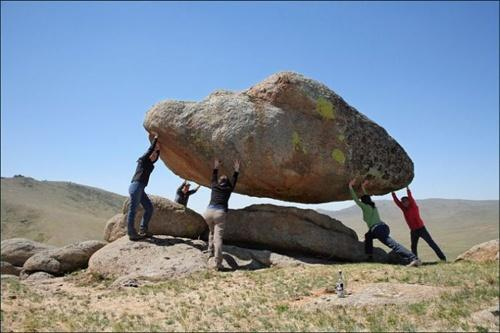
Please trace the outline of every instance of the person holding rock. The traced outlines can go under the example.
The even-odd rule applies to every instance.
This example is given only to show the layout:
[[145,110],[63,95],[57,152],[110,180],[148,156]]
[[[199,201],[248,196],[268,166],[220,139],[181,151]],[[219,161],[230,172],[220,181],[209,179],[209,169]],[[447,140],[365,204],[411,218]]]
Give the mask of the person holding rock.
[[215,270],[222,270],[222,248],[224,227],[228,210],[228,200],[236,185],[239,173],[240,163],[237,159],[234,162],[234,172],[231,182],[225,174],[218,177],[218,169],[221,162],[215,158],[211,181],[211,199],[208,207],[204,215],[205,220],[209,228],[208,249],[209,257],[215,257]]
[[391,193],[394,201],[399,208],[403,211],[404,217],[410,229],[411,243],[411,249],[414,254],[417,255],[417,245],[420,237],[424,239],[442,261],[446,261],[446,257],[439,247],[434,241],[424,225],[424,223],[420,216],[419,209],[408,186],[407,189],[407,196],[402,197],[400,201],[394,192]]
[[397,254],[405,259],[409,263],[408,266],[417,266],[421,265],[420,259],[414,254],[390,237],[390,227],[382,221],[379,216],[378,210],[366,191],[366,186],[370,183],[366,179],[362,184],[363,195],[360,201],[353,188],[356,182],[355,178],[349,182],[349,187],[351,195],[356,204],[360,207],[363,213],[363,219],[366,223],[369,229],[365,236],[365,252],[371,261],[373,254],[373,239],[377,239],[390,248]]
[[[153,213],[153,206],[148,196],[145,192],[145,188],[148,184],[150,175],[154,168],[154,163],[158,160],[160,152],[160,147],[158,142],[158,135],[154,133],[154,138],[145,154],[140,157],[137,161],[137,167],[129,187],[130,201],[127,219],[127,230],[130,241],[136,241],[153,235],[148,230],[148,225]],[[137,208],[140,203],[144,209],[144,214],[141,221],[139,234],[138,235],[134,225],[135,216]]]
[[180,204],[186,207],[190,196],[191,195],[197,192],[200,187],[200,185],[198,185],[196,189],[190,191],[189,188],[190,188],[190,184],[185,179],[184,181],[179,187],[176,192],[175,202]]

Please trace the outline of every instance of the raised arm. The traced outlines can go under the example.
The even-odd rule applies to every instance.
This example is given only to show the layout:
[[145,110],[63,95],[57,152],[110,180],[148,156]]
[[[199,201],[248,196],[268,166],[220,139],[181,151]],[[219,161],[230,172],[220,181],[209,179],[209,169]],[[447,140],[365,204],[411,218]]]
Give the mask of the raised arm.
[[391,192],[392,197],[395,203],[398,207],[402,209],[403,207],[401,202],[396,195],[395,192]]
[[363,204],[359,199],[356,193],[353,188],[354,185],[356,181],[355,179],[354,179],[350,181],[349,186],[350,193],[352,198],[358,206],[362,207]]
[[239,160],[235,160],[234,163],[234,171],[232,180],[233,190],[236,186],[236,185],[238,178],[240,166],[240,162]]
[[199,184],[194,190],[188,191],[188,194],[191,195],[197,192],[201,186]]
[[364,181],[361,186],[362,190],[364,195],[368,195],[367,191],[366,190],[366,186],[368,186],[369,182],[368,180],[364,180]]
[[158,139],[158,135],[156,133],[152,142],[150,146],[146,152],[146,153],[141,156],[141,160],[143,158],[149,158],[149,157],[153,152],[156,148],[157,143]]
[[218,169],[220,162],[218,159],[215,159],[214,162],[214,169],[213,169],[211,182],[212,186],[213,186],[217,185],[218,171]]
[[409,187],[407,187],[407,195],[410,202],[410,204],[416,204],[415,200],[412,195],[412,193]]

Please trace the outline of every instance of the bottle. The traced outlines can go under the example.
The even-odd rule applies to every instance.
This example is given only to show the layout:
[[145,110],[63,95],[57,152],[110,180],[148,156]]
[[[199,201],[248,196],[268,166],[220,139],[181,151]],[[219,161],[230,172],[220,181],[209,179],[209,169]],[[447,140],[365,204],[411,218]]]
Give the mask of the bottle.
[[343,276],[342,271],[339,271],[339,276],[338,280],[336,284],[336,293],[339,298],[341,298],[345,297],[345,285]]

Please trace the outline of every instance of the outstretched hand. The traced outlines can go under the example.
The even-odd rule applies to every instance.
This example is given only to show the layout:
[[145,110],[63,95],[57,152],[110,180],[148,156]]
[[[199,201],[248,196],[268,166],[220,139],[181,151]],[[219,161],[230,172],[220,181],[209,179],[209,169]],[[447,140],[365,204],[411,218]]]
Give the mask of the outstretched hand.
[[234,168],[235,172],[239,172],[240,165],[240,161],[239,160],[235,160],[234,163]]
[[356,178],[353,178],[349,183],[349,187],[351,187],[351,188],[355,185],[356,181]]
[[218,167],[222,164],[220,160],[217,158],[214,160],[214,169],[218,169]]

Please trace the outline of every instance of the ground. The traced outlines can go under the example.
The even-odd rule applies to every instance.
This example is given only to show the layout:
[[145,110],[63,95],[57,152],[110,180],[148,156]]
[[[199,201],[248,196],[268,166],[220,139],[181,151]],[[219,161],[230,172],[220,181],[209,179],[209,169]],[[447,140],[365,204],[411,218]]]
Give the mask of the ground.
[[[142,284],[137,288],[115,287],[110,280],[81,271],[64,277],[36,282],[25,282],[10,278],[2,278],[1,331],[263,331],[498,331],[498,316],[493,320],[484,317],[481,311],[497,305],[499,300],[499,271],[498,262],[480,264],[461,262],[430,264],[415,268],[377,264],[304,265],[292,267],[263,269],[254,271],[217,272],[213,271],[199,272],[187,277],[160,282]],[[340,301],[332,292],[340,269],[344,272],[347,282],[348,297]]]

